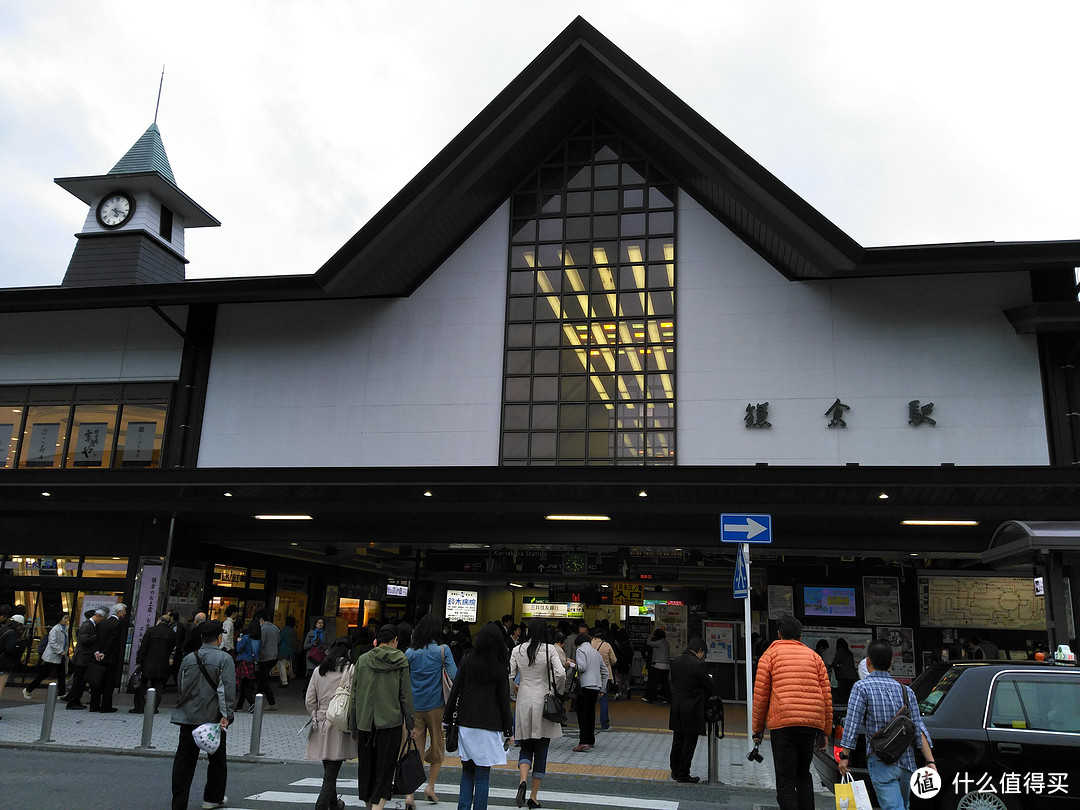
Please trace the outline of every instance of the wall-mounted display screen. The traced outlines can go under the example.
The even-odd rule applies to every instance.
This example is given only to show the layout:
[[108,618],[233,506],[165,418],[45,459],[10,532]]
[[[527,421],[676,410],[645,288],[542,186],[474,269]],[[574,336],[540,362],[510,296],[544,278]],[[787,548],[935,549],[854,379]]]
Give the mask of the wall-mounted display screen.
[[477,609],[478,591],[447,589],[445,618],[450,621],[462,620],[468,623],[475,623],[477,619]]
[[803,612],[805,616],[819,616],[852,618],[856,617],[855,587],[828,587],[806,586],[803,590]]

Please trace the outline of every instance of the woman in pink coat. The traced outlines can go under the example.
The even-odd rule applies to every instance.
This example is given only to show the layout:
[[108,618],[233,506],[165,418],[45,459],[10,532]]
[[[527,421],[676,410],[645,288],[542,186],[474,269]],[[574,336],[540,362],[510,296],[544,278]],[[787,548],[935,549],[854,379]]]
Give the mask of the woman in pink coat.
[[338,730],[326,719],[326,711],[330,701],[343,678],[343,672],[352,662],[352,646],[347,638],[339,638],[330,647],[324,660],[313,670],[306,693],[305,705],[312,718],[305,757],[308,760],[322,760],[324,770],[322,788],[315,805],[315,810],[344,810],[345,803],[337,797],[336,784],[337,777],[344,760],[356,758],[358,753],[357,744],[349,733]]

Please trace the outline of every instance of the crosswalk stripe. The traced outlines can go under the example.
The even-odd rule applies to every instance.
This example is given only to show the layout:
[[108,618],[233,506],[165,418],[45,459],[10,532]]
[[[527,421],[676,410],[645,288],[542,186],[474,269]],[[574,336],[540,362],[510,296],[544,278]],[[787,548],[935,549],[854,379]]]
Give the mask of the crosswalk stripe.
[[[635,810],[678,810],[679,802],[654,799],[640,799],[620,796],[559,792],[544,790],[541,799],[553,802],[565,802],[574,805],[592,805]],[[248,800],[279,801],[301,801],[314,800],[317,795],[297,792],[267,791],[248,798]],[[512,799],[516,797],[516,789],[490,787],[489,797],[495,799]],[[355,779],[337,779],[337,787],[340,793],[357,790],[359,782]],[[435,793],[459,796],[459,785],[439,783],[434,787]],[[318,778],[306,778],[290,783],[290,787],[321,787],[322,780]],[[342,796],[348,806],[362,806],[357,797]]]

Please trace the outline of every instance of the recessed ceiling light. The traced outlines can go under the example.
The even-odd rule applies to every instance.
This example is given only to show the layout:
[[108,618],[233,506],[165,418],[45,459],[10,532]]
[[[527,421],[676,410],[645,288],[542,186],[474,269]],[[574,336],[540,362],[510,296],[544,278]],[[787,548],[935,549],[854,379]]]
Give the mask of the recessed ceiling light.
[[311,515],[301,514],[260,514],[252,516],[258,520],[312,520]]
[[290,544],[292,546],[298,546],[298,542],[296,541],[291,541]]
[[433,493],[429,490],[425,490],[423,494],[424,497],[433,497]]
[[979,525],[979,521],[975,520],[903,520],[901,525],[916,526],[975,526]]
[[550,514],[545,516],[545,520],[560,521],[610,521],[611,517],[604,515],[595,515],[581,514],[577,515],[569,514]]
[[638,496],[642,498],[648,497],[648,495],[647,491],[643,490],[639,491]]
[[51,493],[46,491],[44,491],[40,494],[44,497],[50,497],[51,495]]
[[908,556],[915,557],[919,556],[917,552],[912,552],[908,554],[910,555]]
[[886,493],[882,492],[878,495],[878,499],[885,500],[889,499],[890,496]]
[[231,492],[224,492],[223,495],[228,498],[233,496]]

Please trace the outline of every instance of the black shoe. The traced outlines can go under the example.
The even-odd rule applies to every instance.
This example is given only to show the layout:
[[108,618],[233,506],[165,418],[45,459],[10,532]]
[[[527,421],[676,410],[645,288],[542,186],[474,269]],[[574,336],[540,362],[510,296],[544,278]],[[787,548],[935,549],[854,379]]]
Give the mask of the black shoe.
[[527,785],[525,781],[521,781],[518,787],[515,801],[516,807],[523,807],[526,803],[526,799]]
[[72,710],[78,710],[87,709],[86,705],[79,702],[68,702],[65,709]]
[[541,808],[541,802],[529,798],[527,801],[527,808]]
[[114,707],[108,707],[110,708],[105,708],[99,709],[100,713],[114,713],[118,711],[118,709]]
[[696,784],[700,781],[699,777],[688,775],[690,774],[671,774],[674,781],[682,783],[692,783]]
[[138,714],[143,713],[144,710],[141,710],[137,708],[132,708],[128,710],[128,713],[133,714]]

